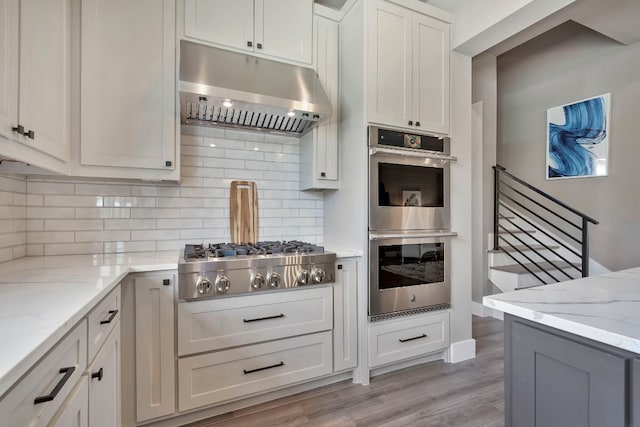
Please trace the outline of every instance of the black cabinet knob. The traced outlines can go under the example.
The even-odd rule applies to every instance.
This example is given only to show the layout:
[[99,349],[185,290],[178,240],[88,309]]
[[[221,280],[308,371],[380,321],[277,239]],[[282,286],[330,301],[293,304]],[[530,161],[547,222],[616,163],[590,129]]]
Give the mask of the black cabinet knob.
[[170,279],[163,279],[163,285],[165,286],[169,286],[171,284]]
[[247,45],[248,47],[252,47],[253,45],[252,41],[247,41]]
[[326,177],[326,173],[325,172],[321,172],[320,176],[321,174],[321,177]]
[[100,368],[98,372],[95,372],[91,374],[91,377],[92,379],[97,378],[99,382],[100,381],[103,379],[103,368]]
[[172,165],[172,161],[165,161],[165,166],[167,167],[171,167]]
[[418,120],[415,125],[419,127],[420,126],[420,122]]
[[24,127],[21,125],[17,125],[16,127],[12,127],[12,131],[17,132],[21,134],[24,134]]
[[413,121],[409,120],[408,123],[408,125],[411,125],[409,126],[413,125]]
[[258,49],[262,49],[262,44],[261,43],[257,43],[257,47]]
[[34,139],[35,137],[35,132],[33,130],[29,130],[29,131],[23,133],[23,135],[28,137],[30,139]]

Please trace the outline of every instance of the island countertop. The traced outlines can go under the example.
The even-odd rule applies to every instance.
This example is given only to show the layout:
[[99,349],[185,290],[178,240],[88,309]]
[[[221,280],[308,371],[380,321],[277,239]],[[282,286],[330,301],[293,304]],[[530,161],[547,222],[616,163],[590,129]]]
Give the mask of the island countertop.
[[487,307],[612,346],[640,354],[640,267],[580,279],[483,297],[483,304]]

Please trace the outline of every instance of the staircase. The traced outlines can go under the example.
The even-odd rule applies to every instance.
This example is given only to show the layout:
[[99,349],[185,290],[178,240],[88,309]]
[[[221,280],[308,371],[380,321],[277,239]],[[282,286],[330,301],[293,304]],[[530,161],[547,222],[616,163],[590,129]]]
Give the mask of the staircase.
[[491,238],[493,245],[488,254],[489,272],[489,280],[503,292],[585,277],[589,275],[589,255],[588,224],[599,224],[595,219],[591,218],[511,174],[503,167],[498,165],[493,167],[495,192],[494,209],[494,229]]

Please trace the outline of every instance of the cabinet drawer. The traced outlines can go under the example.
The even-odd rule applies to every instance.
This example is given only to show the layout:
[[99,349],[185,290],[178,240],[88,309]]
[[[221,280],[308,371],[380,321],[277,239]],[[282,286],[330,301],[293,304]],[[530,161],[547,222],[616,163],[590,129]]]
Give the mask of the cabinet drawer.
[[397,319],[369,326],[369,367],[375,367],[445,349],[449,344],[449,311],[440,313],[433,313],[405,319]]
[[28,374],[18,381],[14,387],[0,402],[1,425],[8,427],[39,426],[46,426],[72,390],[86,367],[87,331],[86,321],[84,319],[46,355],[38,362]]
[[323,332],[315,334],[297,337],[180,359],[178,363],[179,375],[179,410],[183,411],[252,394],[332,373],[332,332]]
[[119,284],[109,295],[102,300],[88,316],[88,363],[92,361],[114,326],[120,320],[121,302],[121,292]]
[[182,303],[178,304],[178,342],[179,356],[249,344],[333,329],[332,287],[323,287],[311,289],[253,295]]

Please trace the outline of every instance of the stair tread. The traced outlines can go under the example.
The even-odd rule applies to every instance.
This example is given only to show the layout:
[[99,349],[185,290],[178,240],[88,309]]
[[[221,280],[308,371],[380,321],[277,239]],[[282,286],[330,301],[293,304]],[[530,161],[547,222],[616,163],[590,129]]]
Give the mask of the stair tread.
[[[487,252],[492,253],[499,253],[504,251],[509,252],[517,252],[517,250],[524,251],[531,250],[523,245],[513,245],[496,250],[492,249]],[[533,245],[529,245],[532,249],[539,250],[544,249],[559,249],[559,246],[548,246],[546,248],[542,245],[537,244]]]
[[524,229],[526,230],[520,230],[516,228],[512,229],[503,229],[499,230],[499,234],[523,234],[523,233],[527,234],[531,234],[536,233],[536,230],[530,230]]
[[[517,274],[530,274],[522,265],[518,264],[513,264],[511,265],[497,266],[489,267],[493,270],[500,271]],[[558,268],[554,267],[553,264],[557,266],[561,269],[572,268],[572,266],[580,266],[576,263],[570,264],[563,261],[555,261],[551,264],[550,262],[537,262],[541,267],[546,270],[551,270],[549,269],[557,270]],[[534,272],[539,272],[543,270],[532,263],[524,263],[523,265],[527,267]]]

